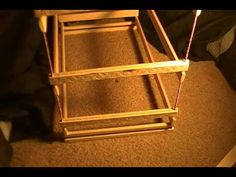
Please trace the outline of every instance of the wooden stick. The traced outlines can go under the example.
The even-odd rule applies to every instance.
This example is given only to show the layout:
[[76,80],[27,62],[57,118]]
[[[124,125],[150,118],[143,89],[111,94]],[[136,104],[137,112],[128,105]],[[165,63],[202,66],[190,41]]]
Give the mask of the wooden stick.
[[[170,59],[179,60],[179,59],[173,48],[173,47],[170,42],[170,41],[162,25],[161,24],[161,23],[155,12],[155,10],[147,10],[149,16],[159,37],[164,48],[167,54],[167,55]],[[177,74],[179,78],[180,80],[183,73],[177,73]]]
[[61,15],[59,17],[59,22],[69,22],[78,21],[95,20],[101,19],[114,18],[119,18],[130,17],[134,17],[138,16],[139,12],[138,10],[117,10],[113,11],[111,10],[107,11],[108,10],[104,11],[99,11],[84,13],[71,14]]
[[66,128],[64,128],[65,132],[65,136],[68,137],[84,136],[99,135],[115,133],[128,132],[132,132],[145,130],[149,130],[160,129],[169,128],[168,124],[166,123],[153,123],[151,124],[136,125],[128,126],[117,127],[107,128],[96,129],[84,130],[80,130],[70,131]]
[[[144,33],[140,22],[137,16],[135,19],[135,20],[137,27],[137,29],[141,37],[142,43],[143,41],[144,48],[148,57],[149,62],[155,62],[154,58],[152,54],[147,41]],[[163,100],[165,105],[165,107],[170,108],[171,108],[171,105],[167,94],[164,86],[160,75],[158,73],[154,75],[155,80],[159,89]]]
[[50,83],[54,85],[58,85],[67,82],[81,81],[98,80],[115,78],[124,77],[138,76],[145,75],[160,73],[168,73],[186,71],[188,70],[189,62],[185,60],[180,60],[176,61],[164,61],[160,62],[148,63],[129,65],[111,67],[107,67],[91,69],[87,69],[76,71],[72,71],[59,73],[55,73],[54,76],[49,77],[50,81]]
[[118,27],[113,27],[101,28],[97,28],[83,29],[77,30],[65,31],[65,35],[69,35],[82,34],[90,33],[101,32],[109,32],[124,31],[131,29],[133,28],[130,26],[116,26]]
[[164,28],[162,27],[161,23],[156,14],[154,10],[147,10],[149,16],[159,37],[160,37],[161,42],[169,58],[172,59],[178,60],[178,58],[172,46],[166,33],[165,32]]
[[153,109],[155,110],[137,111],[133,112],[117,113],[108,114],[94,115],[88,116],[72,117],[65,119],[61,122],[62,127],[63,126],[68,125],[75,123],[92,121],[105,120],[115,119],[132,118],[137,117],[152,116],[156,116],[173,115],[177,114],[178,110],[179,109]]
[[[63,23],[59,23],[62,25],[60,25],[61,29],[61,47],[62,63],[62,72],[66,72],[66,66],[65,51],[65,46],[64,31],[64,25]],[[62,87],[63,104],[63,117],[65,120],[68,116],[67,105],[67,86],[65,82]]]
[[83,136],[81,137],[65,138],[65,142],[70,142],[68,143],[72,142],[81,141],[93,140],[108,138],[112,138],[125,137],[133,135],[139,135],[151,133],[161,132],[172,130],[174,129],[170,127],[171,128],[161,129],[151,130],[147,130],[132,132],[115,133],[102,135]]
[[97,10],[34,10],[34,13],[36,17],[47,16],[52,16],[66,14],[81,13],[96,11],[99,11]]
[[58,17],[56,14],[54,17],[54,72],[57,73],[59,72],[59,65],[58,50]]
[[134,25],[135,24],[131,21],[124,21],[126,22],[121,22],[105,23],[89,24],[74,25],[72,26],[64,26],[64,30],[66,31],[71,30],[89,29],[97,28],[112,27],[128,26]]
[[65,44],[64,29],[64,24],[62,23],[60,23],[61,33],[61,52],[62,58],[61,56],[62,60],[62,72],[65,72],[66,70],[66,66],[65,51]]

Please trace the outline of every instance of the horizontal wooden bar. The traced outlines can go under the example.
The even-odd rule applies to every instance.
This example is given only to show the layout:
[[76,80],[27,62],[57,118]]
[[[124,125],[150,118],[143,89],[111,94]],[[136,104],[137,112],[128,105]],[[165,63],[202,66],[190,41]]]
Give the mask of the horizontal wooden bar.
[[118,26],[116,27],[111,27],[101,28],[97,28],[81,29],[77,30],[65,31],[64,34],[67,35],[85,34],[88,33],[103,32],[109,32],[124,31],[131,29],[134,29],[130,26]]
[[176,61],[166,61],[150,63],[144,63],[140,64],[128,65],[109,67],[97,68],[93,69],[89,69],[74,71],[55,73],[54,76],[50,76],[49,79],[51,84],[56,85],[62,84],[66,82],[82,81],[97,80],[116,78],[123,77],[137,76],[153,74],[160,73],[171,73],[176,72],[187,71],[188,70],[189,62],[188,60],[180,60]]
[[99,11],[97,10],[34,10],[34,13],[36,17],[45,16],[50,16],[59,15],[66,14],[79,13],[83,13],[95,11]]
[[126,137],[128,136],[141,135],[151,133],[161,132],[173,130],[175,128],[170,126],[169,128],[164,129],[148,130],[139,131],[131,132],[116,133],[101,135],[84,136],[80,137],[67,138],[65,137],[64,141],[70,143],[78,141],[83,141],[99,139],[110,138]]
[[102,120],[116,119],[127,118],[137,117],[150,116],[161,116],[159,117],[166,115],[173,115],[177,114],[178,110],[179,109],[173,109],[167,108],[169,109],[157,109],[142,111],[129,112],[121,113],[103,114],[98,115],[84,116],[76,117],[72,117],[65,119],[62,120],[61,123],[64,126],[81,122],[93,121]]
[[130,17],[134,17],[138,16],[139,12],[138,10],[113,10],[115,11],[109,10],[105,10],[107,11],[99,11],[84,13],[71,14],[61,15],[59,17],[59,21],[62,22],[69,22],[78,21],[95,20],[111,18],[119,18]]
[[153,123],[151,124],[134,125],[130,126],[115,127],[107,128],[96,129],[84,130],[79,130],[71,131],[66,128],[64,128],[65,137],[74,137],[83,136],[100,135],[115,133],[130,132],[132,132],[146,130],[162,129],[167,128],[170,126],[166,123]]
[[97,28],[112,27],[125,26],[129,26],[134,24],[134,22],[130,21],[126,21],[124,22],[118,22],[108,23],[104,23],[88,24],[73,25],[69,26],[64,26],[64,30],[66,31],[71,30],[89,29]]

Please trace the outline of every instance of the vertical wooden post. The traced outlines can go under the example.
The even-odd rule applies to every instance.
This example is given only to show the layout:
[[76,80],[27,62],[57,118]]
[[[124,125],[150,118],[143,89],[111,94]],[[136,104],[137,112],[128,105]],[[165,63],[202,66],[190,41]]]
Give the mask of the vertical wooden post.
[[53,51],[54,49],[54,55],[53,59],[54,61],[53,60],[54,64],[54,71],[55,73],[59,73],[59,64],[58,49],[58,17],[59,16],[55,15],[53,20],[54,20],[54,44]]
[[[66,66],[65,51],[65,44],[64,29],[64,23],[62,22],[60,23],[61,31],[61,48],[62,64],[62,72],[65,72],[66,70]],[[63,117],[65,120],[68,116],[67,105],[67,86],[65,82],[62,86],[62,90],[63,104]]]

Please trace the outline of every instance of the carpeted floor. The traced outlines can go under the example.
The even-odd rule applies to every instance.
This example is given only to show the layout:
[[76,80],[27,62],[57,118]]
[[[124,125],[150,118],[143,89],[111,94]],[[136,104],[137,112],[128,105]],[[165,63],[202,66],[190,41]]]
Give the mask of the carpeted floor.
[[[151,134],[140,135],[118,138],[104,139],[71,143],[66,143],[58,141],[48,143],[40,141],[37,139],[30,139],[12,143],[14,150],[13,160],[10,165],[14,167],[31,166],[41,166],[45,167],[54,166],[136,166],[216,166],[220,161],[236,143],[236,94],[229,86],[220,72],[211,61],[206,61],[202,62],[191,62],[183,88],[180,99],[179,106],[179,112],[174,131],[169,131]],[[135,111],[153,108],[161,105],[158,94],[157,86],[154,84],[152,76],[148,77],[137,77],[88,82],[84,83],[75,83],[68,85],[68,104],[70,116],[86,115],[126,111]],[[131,64],[143,62],[142,58],[146,58],[140,45],[141,54],[138,50],[139,45],[134,45],[134,34],[130,32],[114,32],[110,33],[98,33],[90,35],[85,34],[78,36],[71,36],[66,38],[67,71],[78,68],[91,68],[105,66],[112,66],[124,64]],[[177,77],[173,74],[163,75],[163,81],[168,91],[172,104],[176,94],[177,82]],[[54,128],[55,134],[60,135],[61,129],[58,124],[58,115],[55,113],[54,124]],[[154,57],[158,60],[166,60],[165,56],[161,54],[155,49],[151,47]]]

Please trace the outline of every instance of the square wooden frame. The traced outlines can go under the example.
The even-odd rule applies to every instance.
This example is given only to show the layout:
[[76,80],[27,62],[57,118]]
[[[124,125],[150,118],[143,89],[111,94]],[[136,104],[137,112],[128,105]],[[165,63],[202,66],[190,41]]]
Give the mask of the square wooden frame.
[[[184,79],[189,66],[189,59],[179,59],[176,54],[154,10],[147,10],[149,16],[152,22],[170,61],[155,62],[138,17],[139,11],[137,10],[122,10],[110,11],[84,10],[54,11],[44,15],[45,16],[49,16],[53,15],[54,27],[53,72],[49,78],[51,85],[62,85],[62,114],[60,123],[64,130],[65,141],[68,142],[78,140],[85,140],[99,138],[115,137],[140,133],[145,133],[154,132],[162,130],[173,130],[173,122],[178,112],[177,103],[175,103],[173,107],[170,102],[161,78],[159,73],[175,73],[178,75],[180,87]],[[155,80],[159,89],[166,108],[132,112],[128,112],[75,117],[68,117],[67,108],[67,91],[66,82],[111,79],[121,77],[141,76],[143,75],[154,75]],[[148,57],[149,63],[108,67],[89,69],[85,69],[73,71],[66,71],[65,46],[65,35],[86,33],[125,30],[127,30],[131,28],[138,31]],[[118,119],[143,117],[145,116],[168,116],[170,123],[157,123],[107,128],[83,130],[76,130],[72,131],[67,128],[82,122],[90,122],[102,120],[113,120]],[[123,18],[126,17],[131,17],[135,20],[129,21],[103,24],[98,26],[93,24],[70,26],[65,26],[64,23],[71,22],[93,20],[98,20],[106,18]],[[61,35],[61,53],[59,53],[59,32]],[[60,72],[60,66],[59,62],[61,62],[62,68]],[[59,55],[61,55],[61,61],[59,61]]]

